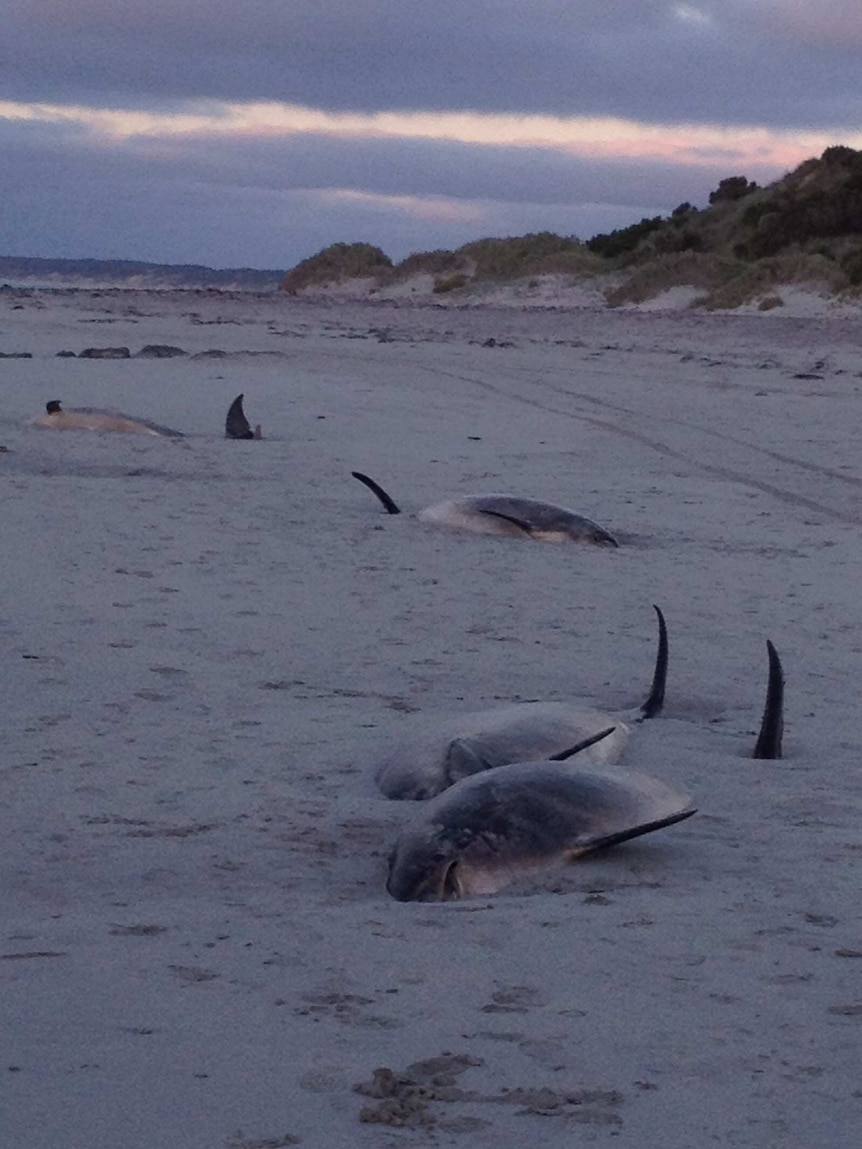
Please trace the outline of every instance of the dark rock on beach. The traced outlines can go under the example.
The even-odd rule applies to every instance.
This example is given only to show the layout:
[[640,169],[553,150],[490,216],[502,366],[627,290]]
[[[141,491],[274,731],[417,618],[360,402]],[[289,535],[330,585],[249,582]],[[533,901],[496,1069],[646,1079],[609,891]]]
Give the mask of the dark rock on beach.
[[90,359],[126,359],[132,357],[128,347],[110,347],[98,348],[92,347],[87,348],[80,352],[78,357]]
[[188,354],[184,349],[170,345],[158,344],[148,344],[137,353],[136,357],[149,358],[170,358],[184,356]]

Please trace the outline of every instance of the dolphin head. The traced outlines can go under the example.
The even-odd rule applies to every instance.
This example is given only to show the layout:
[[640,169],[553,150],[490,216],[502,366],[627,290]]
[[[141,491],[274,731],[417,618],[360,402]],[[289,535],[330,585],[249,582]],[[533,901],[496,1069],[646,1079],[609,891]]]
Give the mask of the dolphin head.
[[407,833],[398,841],[389,858],[389,874],[386,887],[390,895],[400,901],[442,901],[458,899],[462,894],[458,873],[460,854],[457,844],[437,827],[432,826]]

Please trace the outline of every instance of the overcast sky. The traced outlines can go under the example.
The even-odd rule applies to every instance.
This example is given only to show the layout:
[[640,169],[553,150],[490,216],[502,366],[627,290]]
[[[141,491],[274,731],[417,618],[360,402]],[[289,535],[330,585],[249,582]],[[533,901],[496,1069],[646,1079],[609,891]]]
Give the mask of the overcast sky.
[[451,248],[483,236],[550,230],[583,238],[671,210],[684,200],[703,207],[720,179],[736,174],[767,183],[834,143],[862,148],[862,0],[293,0],[3,0],[0,39],[0,254],[74,258],[93,257],[286,269],[332,241],[376,243],[397,261],[416,249]]

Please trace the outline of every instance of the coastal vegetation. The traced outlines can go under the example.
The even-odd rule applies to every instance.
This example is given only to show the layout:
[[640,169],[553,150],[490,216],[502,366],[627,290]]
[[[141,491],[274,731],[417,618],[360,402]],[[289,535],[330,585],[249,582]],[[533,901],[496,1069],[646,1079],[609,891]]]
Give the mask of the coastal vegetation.
[[465,292],[476,286],[532,280],[551,275],[599,283],[610,306],[646,300],[680,285],[696,289],[693,305],[709,308],[731,308],[754,300],[764,309],[781,304],[776,288],[789,284],[815,285],[833,294],[862,295],[862,152],[838,145],[803,163],[775,183],[761,187],[741,174],[722,179],[703,209],[684,201],[667,216],[658,215],[586,240],[544,232],[521,236],[478,239],[457,249],[414,253],[396,264],[379,248],[363,243],[334,243],[296,266],[282,279],[282,289],[291,293],[366,279],[373,291],[425,276],[436,294]]

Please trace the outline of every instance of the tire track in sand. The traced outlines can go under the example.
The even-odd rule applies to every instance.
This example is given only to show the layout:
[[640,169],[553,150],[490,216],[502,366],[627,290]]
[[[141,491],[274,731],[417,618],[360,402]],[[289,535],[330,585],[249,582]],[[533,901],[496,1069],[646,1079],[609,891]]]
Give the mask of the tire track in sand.
[[[654,435],[623,426],[619,421],[523,395],[482,378],[415,364],[427,373],[444,377],[481,389],[504,399],[593,426],[619,437],[639,443],[661,455],[684,463],[698,472],[713,475],[764,493],[787,505],[813,512],[833,521],[862,526],[862,514],[858,511],[833,506],[795,491],[722,464],[711,462],[673,446]],[[662,420],[753,452],[757,455],[828,479],[838,481],[855,489],[862,489],[862,479],[770,449],[692,422],[663,414]],[[534,386],[546,388],[565,398],[643,422],[657,420],[647,413],[585,393],[561,388],[534,377],[530,381]],[[523,376],[518,376],[518,383],[523,385]],[[497,378],[504,374],[497,369]]]

